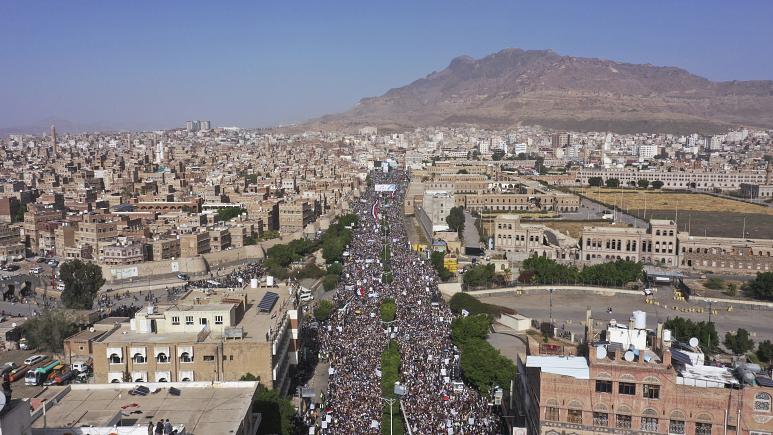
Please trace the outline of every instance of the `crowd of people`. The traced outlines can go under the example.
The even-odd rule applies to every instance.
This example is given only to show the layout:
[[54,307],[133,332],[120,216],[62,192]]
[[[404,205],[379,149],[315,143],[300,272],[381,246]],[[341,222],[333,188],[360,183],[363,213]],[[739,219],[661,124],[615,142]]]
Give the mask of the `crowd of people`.
[[[431,264],[410,248],[400,205],[405,192],[406,178],[403,172],[372,172],[371,177],[373,184],[395,184],[395,193],[377,193],[371,185],[353,209],[360,219],[349,247],[350,256],[345,266],[335,299],[338,309],[320,330],[321,354],[330,360],[330,376],[322,418],[329,433],[379,434],[381,426],[390,423],[382,420],[384,405],[381,381],[381,357],[390,339],[397,342],[401,358],[400,381],[406,392],[401,399],[406,424],[416,434],[496,434],[497,418],[493,416],[485,398],[459,381],[458,354],[450,339],[450,326],[454,315],[438,296],[437,277]],[[396,320],[387,324],[380,319],[380,305],[385,298],[395,299],[397,308]],[[385,263],[390,267],[393,280],[384,280]],[[387,259],[380,258],[385,251],[385,245],[391,253]]]
[[209,278],[192,281],[189,281],[187,286],[197,288],[240,288],[248,285],[251,278],[260,277],[264,274],[265,269],[262,263],[253,262],[239,267],[227,274],[221,275],[224,270],[221,268],[216,270],[210,274]]

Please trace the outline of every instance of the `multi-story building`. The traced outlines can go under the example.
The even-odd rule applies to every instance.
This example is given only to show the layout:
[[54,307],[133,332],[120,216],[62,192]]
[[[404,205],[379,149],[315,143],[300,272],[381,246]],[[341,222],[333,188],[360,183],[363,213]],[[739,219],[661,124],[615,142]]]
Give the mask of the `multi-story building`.
[[284,202],[279,205],[279,228],[282,233],[288,234],[303,230],[308,224],[314,221],[314,213],[310,204],[307,200],[299,198],[288,202]]
[[224,251],[232,246],[231,241],[231,234],[229,228],[223,227],[217,227],[209,230],[210,247],[212,252]]
[[661,181],[665,189],[687,189],[692,188],[705,189],[735,190],[740,188],[742,183],[751,184],[765,184],[766,172],[761,170],[747,171],[730,171],[724,172],[720,171],[676,170],[672,171],[654,170],[616,169],[584,169],[577,172],[574,178],[580,185],[587,185],[590,177],[600,177],[604,180],[611,179],[619,179],[622,185],[628,185],[632,182],[636,183],[643,179],[650,181]]
[[579,198],[575,195],[558,192],[554,192],[544,193],[540,192],[528,193],[499,193],[469,194],[464,196],[464,206],[466,210],[479,212],[488,211],[542,211],[575,212],[579,209],[580,202]]
[[[224,289],[192,290],[174,304],[149,306],[135,314],[134,318],[119,323],[117,327],[96,337],[92,343],[95,380],[99,383],[144,382],[234,381],[249,373],[256,376],[262,384],[286,393],[289,386],[289,366],[297,364],[300,345],[298,340],[299,318],[294,296],[289,295],[286,288],[270,289],[262,288]],[[73,349],[74,345],[66,343],[65,349]]]
[[165,237],[148,241],[149,248],[149,252],[151,256],[150,260],[154,261],[163,260],[181,257],[181,242],[179,237]]
[[[518,358],[513,414],[522,416],[514,425],[525,428],[531,434],[554,434],[569,433],[581,435],[603,433],[691,434],[704,435],[736,434],[755,435],[772,433],[773,427],[771,400],[773,393],[773,381],[765,375],[751,375],[751,379],[740,376],[744,369],[703,365],[704,355],[700,349],[686,343],[689,337],[675,337],[659,323],[656,331],[646,330],[646,317],[643,312],[635,312],[633,321],[627,326],[611,322],[605,331],[595,334],[592,326],[588,328],[588,356],[529,355],[524,363]],[[586,325],[594,325],[589,314]]]
[[582,233],[582,260],[589,263],[600,263],[618,260],[625,260],[652,263],[658,263],[668,266],[677,266],[679,263],[677,259],[678,255],[677,229],[675,221],[652,219],[649,228],[607,227],[585,227]]
[[5,223],[0,223],[0,259],[7,260],[24,257],[25,249],[24,245],[21,241],[20,232],[20,228],[17,226],[11,226]]
[[25,243],[31,253],[36,254],[40,253],[39,244],[39,237],[40,233],[39,229],[42,223],[58,220],[62,220],[64,216],[63,210],[51,207],[47,207],[36,204],[28,204],[28,209],[24,216],[24,231]]
[[551,146],[554,148],[562,148],[569,145],[570,141],[570,134],[565,132],[557,133],[552,134],[551,139]]
[[119,238],[112,244],[104,245],[99,248],[99,255],[98,260],[100,264],[109,265],[119,265],[136,264],[145,261],[145,243],[139,240],[128,240],[125,238]]
[[180,257],[194,257],[198,255],[211,252],[210,239],[209,231],[197,231],[197,232],[182,234],[180,236]]
[[738,274],[755,274],[759,272],[768,272],[773,271],[773,239],[746,239],[694,236],[681,231],[678,235],[679,263],[680,268],[721,273]]
[[448,228],[446,220],[451,210],[455,205],[454,195],[446,191],[440,191],[428,190],[424,192],[422,210],[426,214],[434,229],[439,230]]

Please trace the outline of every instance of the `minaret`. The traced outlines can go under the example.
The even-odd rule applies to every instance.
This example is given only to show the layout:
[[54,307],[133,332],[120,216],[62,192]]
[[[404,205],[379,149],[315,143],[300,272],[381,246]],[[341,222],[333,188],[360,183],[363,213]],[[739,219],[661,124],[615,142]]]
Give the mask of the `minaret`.
[[773,185],[773,161],[768,161],[766,172],[766,179],[765,184],[768,185]]
[[56,130],[54,125],[51,125],[50,130],[53,152],[55,156],[58,152],[57,145],[57,139]]

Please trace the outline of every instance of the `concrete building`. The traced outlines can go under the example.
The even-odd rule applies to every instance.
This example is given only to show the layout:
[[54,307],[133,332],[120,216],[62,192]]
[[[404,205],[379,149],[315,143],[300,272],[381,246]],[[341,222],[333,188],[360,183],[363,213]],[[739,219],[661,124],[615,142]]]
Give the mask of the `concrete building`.
[[[129,392],[138,384],[75,384],[62,387],[50,387],[33,401],[32,430],[23,434],[42,435],[108,435],[112,434],[129,435],[148,435],[148,424],[168,419],[173,428],[181,434],[219,434],[254,435],[258,431],[262,418],[261,414],[253,412],[253,399],[258,388],[259,382],[188,382],[184,383],[160,383],[142,385],[152,390],[152,394],[130,396]],[[126,408],[127,400],[132,404]],[[8,432],[18,434],[23,432]]]
[[119,238],[112,244],[100,247],[98,260],[100,264],[109,265],[121,265],[136,264],[145,261],[145,243],[139,240],[128,240],[125,238]]
[[676,223],[674,221],[652,219],[650,223],[650,228],[606,227],[585,227],[582,233],[581,259],[587,263],[594,264],[618,260],[626,260],[651,263],[659,263],[669,266],[678,266],[678,247]]
[[297,199],[279,204],[279,230],[283,233],[290,234],[298,231],[302,231],[305,226],[314,221],[314,212],[310,204],[306,199]]
[[[262,288],[225,289],[220,288],[191,291],[173,305],[151,305],[140,311],[131,319],[117,324],[112,330],[95,338],[91,344],[95,378],[98,383],[147,382],[235,381],[250,372],[269,388],[277,388],[286,394],[289,383],[289,366],[297,364],[300,345],[298,340],[299,320],[294,297],[290,296],[287,288],[268,289]],[[76,345],[69,342],[78,338],[77,334],[65,342],[65,349],[75,349]]]
[[443,231],[449,228],[446,220],[451,210],[455,205],[454,195],[446,191],[426,190],[423,196],[423,200],[422,209],[429,219],[433,227],[433,231]]
[[17,226],[11,226],[5,223],[0,223],[0,259],[7,260],[11,260],[17,258],[24,257],[25,247],[21,241],[20,232],[20,228]]
[[175,237],[167,237],[151,240],[148,242],[149,248],[148,250],[151,256],[149,260],[154,261],[163,260],[181,257],[181,242],[179,238]]
[[202,254],[211,252],[209,231],[198,231],[200,232],[188,233],[180,235],[180,257],[193,257]]
[[663,189],[686,189],[690,188],[705,189],[735,190],[740,188],[742,183],[751,184],[764,184],[766,177],[765,171],[760,170],[752,171],[734,171],[730,172],[712,171],[684,170],[664,171],[625,169],[583,169],[575,173],[575,179],[579,185],[588,185],[588,179],[592,177],[600,177],[604,180],[616,178],[624,185],[628,185],[632,182],[636,183],[642,179],[664,182]]
[[[773,428],[771,401],[773,382],[765,375],[751,375],[751,381],[738,375],[741,371],[730,368],[703,365],[703,351],[677,339],[659,323],[656,331],[646,330],[646,314],[634,312],[634,318],[628,326],[611,322],[606,329],[597,333],[593,328],[593,319],[588,315],[588,356],[570,356],[551,354],[529,355],[524,363],[519,357],[517,362],[516,393],[512,415],[523,416],[514,422],[514,426],[525,428],[529,434],[554,434],[569,433],[581,435],[603,433],[693,434],[702,435],[740,434],[757,435],[770,433]],[[690,337],[677,337],[684,341]]]

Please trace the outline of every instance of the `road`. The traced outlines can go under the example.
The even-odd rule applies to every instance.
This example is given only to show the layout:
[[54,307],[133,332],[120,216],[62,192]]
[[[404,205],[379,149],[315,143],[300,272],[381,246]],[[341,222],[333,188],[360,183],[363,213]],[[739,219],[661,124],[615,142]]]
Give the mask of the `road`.
[[480,235],[476,226],[475,225],[475,218],[469,211],[464,211],[465,223],[463,233],[463,242],[465,247],[469,247],[480,248]]
[[[678,316],[698,321],[708,321],[707,309],[704,313],[696,313],[675,311],[665,306],[685,306],[706,308],[705,304],[678,302],[673,300],[672,293],[668,290],[661,290],[656,293],[656,298],[662,305],[646,304],[643,296],[627,295],[603,295],[579,292],[563,293],[559,290],[552,295],[552,316],[557,326],[563,326],[581,337],[584,332],[585,309],[590,307],[595,320],[605,323],[614,318],[618,321],[627,322],[635,309],[647,312],[647,327],[654,329],[657,322]],[[724,337],[725,332],[742,328],[749,330],[753,335],[755,342],[767,339],[773,339],[773,311],[753,310],[736,308],[730,312],[722,308],[711,319],[715,324],[720,337]],[[484,302],[511,308],[526,316],[536,320],[548,321],[550,317],[550,296],[546,293],[531,293],[518,296],[514,295],[504,295],[480,298]],[[607,313],[607,307],[613,307],[612,315]]]

